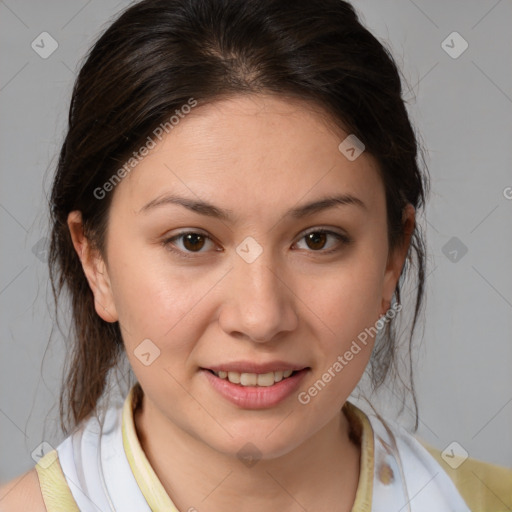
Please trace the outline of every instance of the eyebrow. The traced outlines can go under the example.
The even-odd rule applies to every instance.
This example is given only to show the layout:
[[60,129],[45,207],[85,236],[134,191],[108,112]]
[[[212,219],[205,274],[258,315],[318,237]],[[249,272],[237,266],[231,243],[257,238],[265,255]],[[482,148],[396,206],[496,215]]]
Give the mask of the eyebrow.
[[[139,210],[139,213],[146,213],[156,208],[167,205],[180,205],[190,210],[199,214],[216,218],[221,220],[230,221],[234,221],[234,213],[232,210],[219,208],[205,201],[192,199],[178,196],[173,194],[166,194],[150,201]],[[341,195],[330,196],[317,200],[313,201],[292,209],[285,213],[284,217],[289,217],[295,219],[299,219],[327,209],[339,206],[352,205],[367,209],[365,203],[360,199],[350,194],[339,194]]]

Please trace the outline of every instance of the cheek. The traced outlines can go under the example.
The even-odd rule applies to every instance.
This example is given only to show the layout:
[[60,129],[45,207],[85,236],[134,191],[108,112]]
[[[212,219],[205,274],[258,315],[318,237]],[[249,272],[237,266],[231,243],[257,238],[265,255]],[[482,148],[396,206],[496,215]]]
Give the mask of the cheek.
[[333,410],[341,406],[358,383],[370,359],[374,342],[374,327],[379,317],[382,291],[382,261],[371,256],[371,250],[366,256],[363,251],[359,251],[331,274],[330,279],[326,276],[321,280],[315,280],[315,286],[309,290],[307,302],[319,318],[315,321],[318,328],[316,354],[319,367],[306,393],[305,399],[309,399],[319,415],[328,403],[328,409]]
[[[227,271],[223,268],[211,269],[172,264],[166,257],[165,249],[151,248],[143,248],[139,251],[133,250],[130,254],[120,243],[112,253],[113,274],[111,280],[117,310],[126,349],[134,367],[141,367],[140,362],[134,359],[134,352],[144,339],[150,339],[160,351],[160,355],[151,366],[151,371],[157,368],[168,369],[175,375],[184,377],[188,369],[186,362],[196,347],[215,311],[215,306],[212,302],[213,293]],[[140,372],[147,371],[142,366]]]
[[382,282],[381,273],[375,263],[373,267],[369,265],[352,265],[344,271],[337,272],[337,279],[327,280],[309,291],[307,302],[317,317],[316,324],[318,328],[317,343],[315,351],[318,367],[299,397],[299,403],[305,405],[312,414],[318,417],[328,417],[335,411],[339,410],[356,386],[365,370],[371,356],[374,341],[372,328],[379,317],[380,297],[379,293]]
[[185,318],[198,300],[198,296],[206,285],[203,280],[198,279],[192,288],[188,279],[176,269],[161,259],[157,248],[137,250],[132,244],[130,251],[121,244],[113,245],[110,258],[112,268],[110,272],[113,298],[117,309],[120,323],[131,342],[135,343],[140,337],[154,339],[156,343],[183,318]]
[[333,270],[321,279],[312,281],[308,277],[309,287],[303,291],[306,303],[311,305],[311,308],[329,328],[344,339],[351,336],[355,336],[369,324],[373,324],[379,316],[382,293],[383,274],[379,264],[376,260],[366,259],[359,255],[355,255],[350,262],[346,262]]

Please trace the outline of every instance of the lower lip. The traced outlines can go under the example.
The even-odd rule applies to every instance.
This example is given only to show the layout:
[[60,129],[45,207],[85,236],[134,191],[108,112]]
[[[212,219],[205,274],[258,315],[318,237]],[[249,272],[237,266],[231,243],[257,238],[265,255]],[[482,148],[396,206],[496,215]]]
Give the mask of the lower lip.
[[271,386],[243,386],[232,383],[226,379],[221,379],[208,370],[203,369],[199,370],[205,375],[212,387],[226,399],[232,403],[244,409],[263,409],[275,406],[288,397],[298,388],[309,368],[298,371],[289,377]]

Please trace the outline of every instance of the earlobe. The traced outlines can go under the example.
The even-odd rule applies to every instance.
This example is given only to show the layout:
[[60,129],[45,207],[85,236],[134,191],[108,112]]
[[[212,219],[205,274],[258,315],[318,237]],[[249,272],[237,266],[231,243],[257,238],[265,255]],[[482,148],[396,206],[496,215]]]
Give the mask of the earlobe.
[[83,270],[94,296],[95,308],[98,315],[104,320],[108,322],[114,322],[118,321],[118,315],[115,306],[110,281],[105,263],[103,259],[96,249],[94,249],[90,241],[84,234],[81,211],[73,211],[69,213],[67,221],[74,247],[77,254],[81,262]]
[[387,264],[384,282],[381,309],[381,314],[385,314],[391,306],[391,300],[407,257],[412,235],[414,231],[415,223],[415,208],[409,203],[404,208],[402,216],[403,242],[393,250],[388,259]]

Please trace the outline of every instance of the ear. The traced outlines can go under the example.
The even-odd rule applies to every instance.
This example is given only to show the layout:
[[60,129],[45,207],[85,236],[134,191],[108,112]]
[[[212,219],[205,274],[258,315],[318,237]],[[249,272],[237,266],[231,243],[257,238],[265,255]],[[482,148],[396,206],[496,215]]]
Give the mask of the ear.
[[403,210],[402,219],[403,241],[391,251],[388,257],[384,279],[383,288],[383,293],[381,307],[381,313],[383,316],[391,306],[391,299],[395,290],[406,259],[415,225],[415,210],[412,204],[408,203]]
[[90,241],[84,234],[82,218],[80,211],[73,211],[69,213],[67,221],[74,247],[82,264],[84,272],[94,296],[95,308],[98,315],[104,320],[108,322],[116,322],[118,317],[113,298],[110,280],[108,274],[106,265],[98,251],[94,249]]

